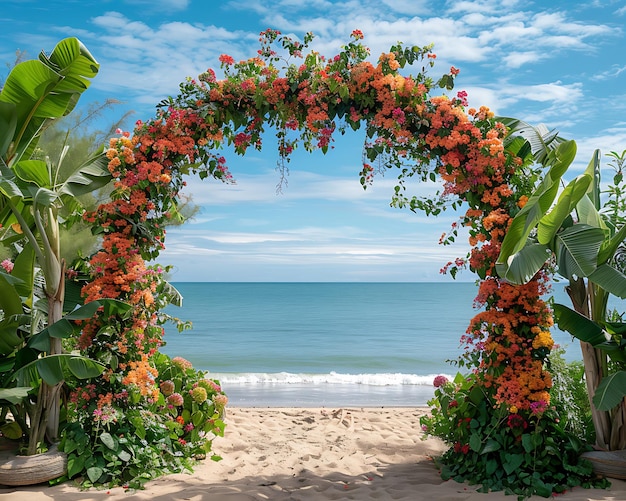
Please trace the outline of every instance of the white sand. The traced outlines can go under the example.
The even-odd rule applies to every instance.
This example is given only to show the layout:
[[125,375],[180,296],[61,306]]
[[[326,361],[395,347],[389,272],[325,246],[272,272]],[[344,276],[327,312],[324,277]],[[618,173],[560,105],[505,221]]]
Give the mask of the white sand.
[[[406,408],[360,408],[338,409],[280,408],[228,408],[226,437],[214,440],[214,451],[225,458],[217,463],[209,460],[199,463],[193,475],[172,475],[149,482],[144,491],[126,492],[121,489],[80,491],[69,483],[53,487],[41,485],[24,488],[0,488],[0,501],[151,500],[155,501],[184,500],[192,501],[209,500],[337,500],[341,499],[370,500],[515,501],[517,496],[506,496],[502,493],[480,494],[473,487],[451,481],[443,482],[430,457],[445,451],[443,444],[435,439],[421,440],[419,417],[426,409]],[[615,480],[609,490],[590,490],[578,488],[557,498],[564,501],[626,501],[626,482]]]

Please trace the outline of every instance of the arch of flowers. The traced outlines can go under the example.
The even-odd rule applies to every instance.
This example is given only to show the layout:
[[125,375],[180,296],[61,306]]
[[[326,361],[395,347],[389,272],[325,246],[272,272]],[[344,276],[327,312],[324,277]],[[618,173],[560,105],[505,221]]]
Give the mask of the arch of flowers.
[[[119,299],[134,305],[130,319],[117,319],[103,313],[83,325],[79,346],[85,354],[101,359],[108,357],[110,368],[99,381],[73,392],[76,411],[85,413],[83,423],[92,418],[94,411],[129,407],[128,388],[133,388],[132,402],[155,403],[169,394],[163,373],[186,361],[162,365],[155,363],[163,332],[159,310],[167,303],[167,288],[160,267],[145,265],[163,249],[167,221],[177,217],[178,194],[188,173],[229,182],[232,178],[221,150],[229,144],[241,156],[250,148],[260,149],[266,127],[278,134],[280,159],[284,166],[296,147],[326,152],[332,145],[334,133],[363,127],[366,133],[360,182],[367,187],[379,169],[398,174],[393,205],[436,214],[446,205],[467,207],[459,223],[469,228],[471,251],[466,260],[461,258],[446,267],[450,272],[468,266],[481,280],[475,304],[485,309],[472,319],[462,341],[467,348],[461,363],[471,369],[470,377],[446,384],[451,395],[424,426],[448,426],[453,420],[457,428],[438,433],[454,443],[446,458],[455,478],[487,483],[493,469],[509,460],[497,452],[507,444],[489,443],[489,436],[498,423],[508,430],[513,445],[529,425],[540,434],[545,420],[550,404],[551,377],[544,367],[553,342],[549,332],[553,316],[541,296],[546,290],[546,276],[540,274],[524,286],[513,286],[498,278],[494,270],[503,237],[532,187],[520,158],[504,146],[507,130],[487,108],[468,109],[464,91],[452,97],[430,95],[438,87],[451,89],[458,70],[453,67],[436,82],[426,74],[437,58],[430,48],[394,46],[373,64],[368,61],[369,50],[361,44],[362,33],[356,29],[340,53],[328,59],[315,52],[304,53],[313,35],[307,35],[302,44],[269,29],[261,34],[258,56],[237,63],[227,54],[220,57],[225,78],[218,80],[212,69],[181,84],[180,95],[162,103],[156,118],[136,124],[135,132],[111,139],[107,155],[114,184],[111,200],[83,216],[102,236],[102,248],[89,261],[90,279],[83,289],[86,302],[102,298]],[[405,188],[410,179],[430,180],[443,179],[443,190],[435,201],[407,196]],[[402,76],[401,69],[416,62],[424,65],[415,76]],[[221,434],[223,425],[216,415],[209,418],[211,432]],[[191,413],[175,417],[183,429],[194,421]],[[521,485],[516,492],[539,492],[538,488]],[[506,479],[492,488],[512,488]],[[548,490],[562,490],[565,480]]]

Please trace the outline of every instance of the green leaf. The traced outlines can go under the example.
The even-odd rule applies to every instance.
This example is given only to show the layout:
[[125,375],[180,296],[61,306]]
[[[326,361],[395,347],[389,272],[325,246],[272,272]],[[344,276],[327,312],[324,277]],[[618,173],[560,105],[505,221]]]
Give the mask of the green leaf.
[[626,371],[618,371],[602,379],[595,392],[593,399],[594,406],[601,411],[608,411],[612,409],[622,401],[626,395]]
[[23,199],[24,195],[16,183],[12,180],[5,177],[0,177],[0,194],[10,200],[14,203]]
[[39,188],[35,193],[33,200],[33,204],[44,207],[50,207],[54,205],[59,198],[58,193],[46,188]]
[[546,165],[548,154],[566,140],[558,135],[558,131],[554,130],[550,130],[544,125],[533,126],[523,121],[514,118],[506,117],[497,117],[497,120],[507,126],[510,130],[507,139],[512,138],[521,137],[528,142],[536,162],[540,164]]
[[99,376],[106,369],[105,365],[97,361],[81,356],[72,356],[67,359],[67,367],[74,376],[80,379],[87,379]]
[[505,453],[504,458],[503,467],[507,474],[510,475],[517,470],[522,463],[524,459],[522,454],[517,454]]
[[[67,370],[78,378],[85,379],[98,376],[102,373],[105,367],[99,362],[82,356],[71,354],[55,354],[35,359],[22,366],[12,374],[10,380],[20,380],[25,378],[34,379],[33,370],[40,377],[50,385],[54,385],[64,380],[64,371]],[[24,351],[20,349],[20,353]]]
[[586,196],[587,190],[591,184],[592,180],[590,176],[583,174],[570,182],[562,192],[555,206],[551,209],[549,213],[539,220],[537,228],[537,238],[539,243],[544,244],[548,244],[554,237],[561,227],[566,218],[570,215],[580,200]]
[[485,468],[487,475],[493,475],[499,467],[498,461],[494,459],[489,459],[486,463]]
[[12,315],[12,316],[5,318],[0,321],[0,355],[7,356],[12,354],[17,349],[23,345],[24,341],[18,332],[18,327],[23,323],[20,319],[20,315]]
[[533,482],[533,487],[537,495],[545,498],[549,498],[552,494],[552,485],[544,483],[541,479],[537,478]]
[[552,166],[538,187],[521,210],[514,218],[501,245],[501,251],[496,264],[507,269],[509,257],[520,251],[526,244],[531,231],[535,228],[550,209],[558,192],[560,179],[574,159],[576,152],[576,144],[572,141],[568,141],[561,144],[551,153],[546,161],[551,162]]
[[602,264],[596,268],[596,270],[587,278],[591,281],[609,293],[626,300],[626,276],[620,271],[607,264]]
[[32,389],[31,387],[15,387],[11,388],[0,388],[0,400],[5,400],[13,404],[17,404],[21,402],[28,394]]
[[168,282],[164,282],[164,289],[163,293],[168,299],[170,304],[179,307],[183,307],[183,297],[181,293],[172,285]]
[[469,440],[469,445],[472,450],[476,452],[480,452],[482,446],[482,442],[480,436],[476,433],[472,433]]
[[103,146],[82,164],[77,169],[58,189],[58,193],[60,194],[65,205],[72,208],[76,198],[82,195],[93,192],[105,186],[111,181],[112,177],[108,169],[108,162]]
[[18,178],[25,182],[34,184],[39,187],[51,188],[51,183],[50,176],[46,162],[42,160],[29,160],[31,159],[18,162],[13,166],[13,169]]
[[16,131],[17,120],[16,107],[14,103],[0,102],[0,157],[4,157],[9,148]]
[[581,314],[562,304],[555,303],[553,307],[554,315],[559,328],[563,331],[567,331],[573,336],[582,341],[589,343],[594,346],[602,344],[611,339],[600,325]]
[[197,427],[201,425],[205,420],[204,413],[201,411],[197,411],[192,414],[191,419],[194,426]]
[[[24,61],[16,65],[9,74],[0,93],[0,102],[10,103],[15,106],[16,125],[11,140],[16,144],[7,163],[11,165],[21,159],[30,159],[45,124],[48,120],[62,117],[71,112],[76,105],[81,94],[90,85],[90,79],[96,75],[99,66],[97,62],[77,38],[67,38],[58,43],[48,58],[43,52],[37,60]],[[3,138],[2,143],[7,141]]]
[[20,280],[20,282],[14,284],[15,289],[18,294],[26,299],[27,304],[32,302],[32,297],[35,268],[35,252],[33,247],[29,241],[24,246],[22,250],[15,259],[14,263],[14,267],[11,273],[11,276]]
[[64,378],[62,364],[60,357],[55,355],[56,356],[47,356],[39,359],[35,362],[37,370],[42,379],[48,384],[52,386],[63,381]]
[[587,277],[595,271],[597,267],[597,258],[599,250],[605,238],[602,229],[593,227],[583,224],[577,224],[564,230],[557,235],[555,241],[555,252],[559,273],[563,276],[569,279],[576,277]]
[[486,444],[484,448],[481,453],[484,454],[491,452],[493,452],[501,449],[501,444],[497,441],[493,439],[488,439]]
[[593,179],[593,183],[591,184],[587,193],[590,200],[598,212],[601,206],[601,197],[600,174],[601,169],[600,162],[601,153],[599,149],[596,149],[593,154],[592,158],[589,163],[585,173]]
[[14,421],[10,421],[1,425],[0,426],[0,431],[4,437],[10,440],[17,440],[21,439],[24,433],[22,429],[18,423]]
[[122,450],[119,451],[118,454],[119,459],[125,462],[128,462],[132,457],[128,452],[122,449]]
[[103,474],[103,469],[100,467],[91,467],[87,469],[87,475],[91,482],[95,484],[96,483],[97,483],[100,478]]
[[[71,478],[78,474],[84,469],[85,462],[87,455],[71,455],[68,459],[68,471],[67,473],[69,478]],[[96,480],[100,477],[101,473],[96,479]],[[65,452],[71,452],[70,450]],[[96,482],[93,479],[92,482]]]
[[533,451],[535,447],[533,443],[533,441],[531,435],[526,433],[522,435],[522,445],[525,451],[528,453]]
[[616,234],[607,241],[603,242],[603,244],[598,255],[598,264],[603,264],[614,256],[618,248],[626,238],[626,225],[623,225]]
[[3,312],[5,318],[12,315],[21,314],[22,312],[22,301],[16,289],[15,284],[19,282],[16,278],[3,272],[0,272],[0,289],[2,292],[0,295],[0,308]]
[[95,59],[85,46],[76,38],[67,38],[56,45],[49,58],[47,58],[44,53],[40,54],[40,59],[48,64],[59,68],[61,73],[64,77],[63,81],[55,88],[55,92],[81,93],[89,87],[91,82],[90,80],[96,76],[99,70],[99,65]]
[[496,269],[499,275],[514,284],[522,284],[530,281],[543,266],[549,258],[551,254],[550,250],[547,245],[535,243],[536,244],[530,244],[524,247],[518,252],[509,258],[507,265],[497,264]]
[[70,321],[89,319],[93,317],[99,308],[103,307],[104,311],[104,316],[123,315],[129,312],[132,308],[132,306],[122,301],[111,299],[99,299],[101,300],[92,301],[76,309],[62,318],[31,337],[28,344],[30,347],[46,351],[46,346],[49,346],[49,337],[64,338],[70,337],[74,333],[80,331],[80,326]]
[[115,439],[111,434],[107,432],[103,432],[100,436],[100,439],[105,446],[112,450],[116,450],[117,448],[117,443]]

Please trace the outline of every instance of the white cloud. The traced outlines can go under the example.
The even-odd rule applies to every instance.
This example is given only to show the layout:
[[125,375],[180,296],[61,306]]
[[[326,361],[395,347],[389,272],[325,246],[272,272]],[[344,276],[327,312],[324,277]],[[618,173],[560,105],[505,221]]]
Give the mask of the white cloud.
[[590,76],[590,79],[596,81],[601,81],[611,79],[617,77],[626,70],[626,66],[622,66],[617,64],[613,64],[610,69],[598,74]]
[[524,52],[515,52],[508,54],[503,57],[503,61],[508,68],[518,68],[526,64],[531,63],[537,62],[541,60],[549,57],[547,54],[534,51],[528,51]]
[[228,233],[203,235],[199,238],[212,242],[227,244],[247,244],[271,242],[289,242],[302,240],[292,236],[280,234],[258,234],[234,232]]

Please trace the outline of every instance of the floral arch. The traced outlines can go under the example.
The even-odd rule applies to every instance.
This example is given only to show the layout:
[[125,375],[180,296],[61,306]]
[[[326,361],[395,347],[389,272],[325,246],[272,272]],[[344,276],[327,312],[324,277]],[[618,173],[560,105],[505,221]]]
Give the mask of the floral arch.
[[[363,127],[366,133],[360,182],[366,188],[380,169],[398,174],[392,205],[435,215],[448,206],[466,208],[459,223],[469,229],[471,253],[466,257],[444,267],[452,275],[466,266],[481,280],[475,304],[485,309],[474,317],[462,339],[467,351],[459,363],[469,369],[471,375],[446,384],[454,387],[445,407],[433,410],[438,419],[424,421],[425,427],[458,420],[458,426],[446,437],[453,445],[444,458],[449,476],[526,494],[541,491],[536,482],[516,480],[506,474],[493,481],[495,470],[509,472],[523,465],[529,476],[545,467],[523,459],[546,443],[519,441],[527,426],[557,436],[548,475],[554,475],[556,462],[561,460],[563,438],[555,430],[557,420],[549,416],[551,379],[545,364],[553,343],[550,333],[553,315],[541,297],[547,290],[547,278],[542,272],[520,287],[499,279],[494,268],[506,230],[532,190],[536,175],[527,156],[519,155],[519,143],[506,144],[507,128],[486,108],[468,109],[465,91],[451,97],[430,95],[438,87],[452,90],[458,70],[453,67],[437,81],[428,76],[426,68],[434,66],[436,55],[429,48],[394,46],[374,64],[368,62],[369,50],[361,44],[362,32],[355,30],[339,54],[329,58],[306,50],[313,36],[307,33],[302,44],[269,29],[261,34],[258,56],[237,63],[227,54],[219,57],[226,77],[218,80],[212,69],[181,84],[179,95],[161,103],[156,118],[136,124],[135,132],[111,139],[107,155],[114,184],[111,200],[83,216],[102,236],[102,247],[89,262],[90,278],[82,290],[87,302],[103,298],[119,299],[134,305],[130,319],[118,322],[104,312],[83,324],[79,345],[84,354],[100,359],[108,351],[110,369],[85,393],[82,388],[73,392],[77,410],[120,404],[126,398],[124,387],[137,388],[136,400],[156,401],[164,393],[162,369],[153,363],[162,339],[160,310],[169,300],[160,267],[145,265],[164,247],[165,222],[179,217],[177,196],[190,172],[228,182],[232,179],[221,151],[227,145],[243,156],[248,148],[262,149],[262,135],[268,127],[278,135],[280,160],[286,165],[294,148],[329,150],[335,133]],[[423,200],[407,195],[406,186],[412,180],[443,179],[443,190],[435,200]],[[499,425],[510,430],[503,443],[489,437]],[[399,73],[405,66],[417,63],[424,65],[414,77]],[[570,481],[564,475],[548,488],[550,492],[564,489]],[[504,448],[517,444],[520,454],[503,455]],[[457,236],[456,226],[441,241],[447,244]],[[213,431],[221,433],[220,422],[214,421]]]

